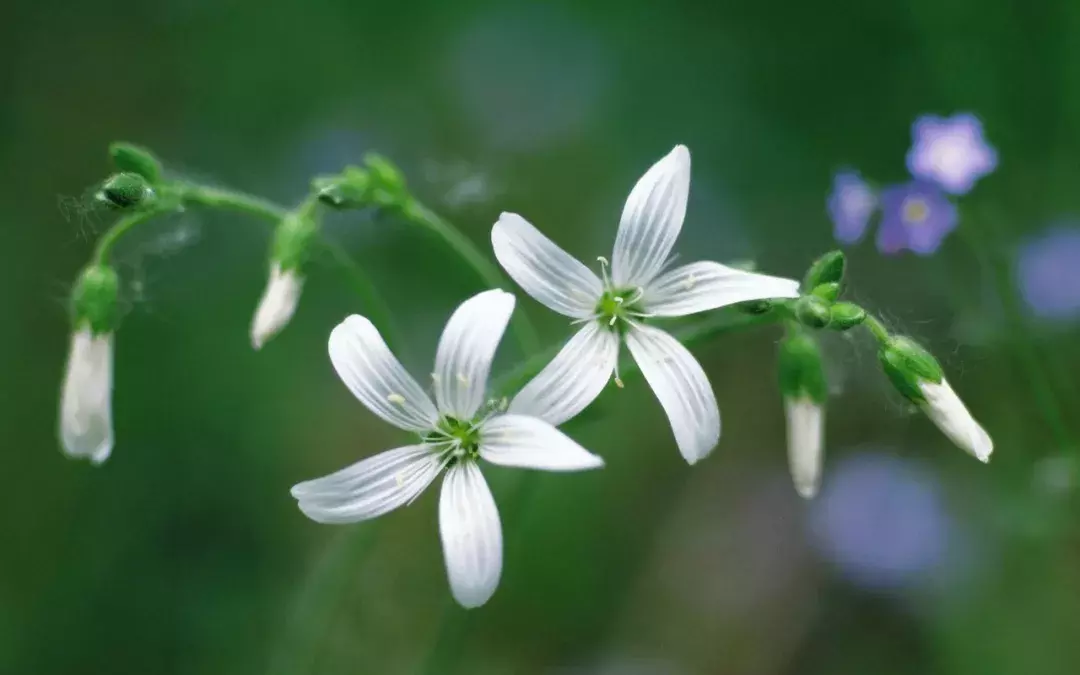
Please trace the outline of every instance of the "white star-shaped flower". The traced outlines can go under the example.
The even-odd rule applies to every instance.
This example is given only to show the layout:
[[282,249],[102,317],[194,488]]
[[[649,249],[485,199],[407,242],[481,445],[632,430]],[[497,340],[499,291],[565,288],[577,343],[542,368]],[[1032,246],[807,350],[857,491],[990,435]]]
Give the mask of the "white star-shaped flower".
[[516,304],[513,295],[494,289],[479,294],[462,303],[447,323],[438,346],[433,376],[434,402],[396,359],[370,321],[354,314],[334,329],[329,339],[329,354],[337,373],[361,403],[388,423],[419,435],[419,443],[372,456],[330,475],[293,486],[292,493],[305,515],[320,523],[350,523],[374,518],[411,502],[445,470],[439,505],[439,523],[446,565],[453,596],[464,608],[483,605],[496,590],[502,570],[502,531],[496,504],[478,466],[480,458],[498,465],[556,471],[573,471],[600,467],[604,463],[547,422],[520,410],[510,414],[485,403],[485,390],[494,354]]
[[709,454],[720,438],[720,418],[717,403],[704,371],[687,349],[668,333],[648,324],[652,319],[685,316],[749,300],[798,297],[797,281],[746,272],[709,261],[691,263],[664,271],[684,220],[690,184],[690,153],[680,144],[646,172],[633,188],[624,206],[608,275],[605,259],[601,258],[602,278],[557,246],[519,215],[505,212],[491,230],[495,256],[510,276],[539,302],[583,325],[552,362],[511,401],[509,412],[526,409],[556,425],[575,415],[596,398],[616,370],[620,341],[624,341],[667,414],[681,455],[692,464]]

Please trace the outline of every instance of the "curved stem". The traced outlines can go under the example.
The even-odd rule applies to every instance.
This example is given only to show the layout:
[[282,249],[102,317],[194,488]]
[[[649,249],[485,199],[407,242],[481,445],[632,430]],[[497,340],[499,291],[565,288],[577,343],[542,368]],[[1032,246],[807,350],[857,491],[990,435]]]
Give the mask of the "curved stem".
[[[507,281],[498,269],[488,258],[484,256],[472,241],[453,225],[415,200],[409,202],[405,207],[404,213],[409,220],[427,229],[442,238],[477,274],[485,284],[493,288],[503,287]],[[526,354],[534,352],[539,346],[537,334],[532,324],[524,313],[516,312],[511,320],[512,328],[522,350]]]
[[401,349],[402,343],[400,333],[393,320],[389,308],[378,293],[367,275],[342,246],[323,237],[318,238],[318,243],[348,278],[354,291],[359,295],[368,317],[376,326],[391,349]]
[[879,343],[884,344],[889,338],[889,334],[887,330],[881,322],[870,314],[868,312],[862,324],[872,333]]
[[175,210],[164,208],[151,208],[126,215],[117,220],[111,228],[104,233],[98,241],[93,256],[94,264],[104,264],[108,262],[112,249],[119,240],[137,226],[157,216]]
[[259,197],[236,191],[183,182],[175,184],[178,195],[182,201],[213,208],[232,210],[275,222],[279,221],[289,214],[289,209],[270,201]]

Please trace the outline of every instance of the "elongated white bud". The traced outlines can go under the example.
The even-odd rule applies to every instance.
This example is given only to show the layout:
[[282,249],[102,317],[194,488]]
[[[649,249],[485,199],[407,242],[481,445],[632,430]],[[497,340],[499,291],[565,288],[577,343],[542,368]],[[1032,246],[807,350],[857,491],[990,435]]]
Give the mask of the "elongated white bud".
[[283,270],[276,264],[272,267],[268,283],[255,314],[251,330],[252,347],[259,349],[271,338],[283,329],[294,314],[300,298],[303,280],[296,270]]
[[989,461],[994,446],[989,435],[974,418],[946,380],[942,378],[940,382],[920,381],[919,388],[925,399],[918,405],[941,431],[956,445],[984,463]]
[[785,409],[787,421],[787,432],[789,465],[795,488],[799,495],[809,500],[816,495],[820,482],[823,454],[824,408],[809,397],[798,398],[785,398]]
[[88,458],[93,464],[100,464],[108,458],[114,444],[111,411],[113,356],[113,337],[111,333],[94,334],[88,326],[74,331],[62,391],[60,417],[60,436],[65,454],[73,458]]

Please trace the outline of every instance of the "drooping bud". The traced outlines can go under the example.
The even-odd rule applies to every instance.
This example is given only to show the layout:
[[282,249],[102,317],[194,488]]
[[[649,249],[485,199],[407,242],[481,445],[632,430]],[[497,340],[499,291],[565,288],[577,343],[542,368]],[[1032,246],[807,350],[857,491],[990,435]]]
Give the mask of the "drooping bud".
[[817,296],[813,295],[807,295],[798,299],[795,304],[795,314],[797,319],[805,326],[816,329],[825,327],[830,322],[830,310],[829,303]]
[[71,457],[86,457],[97,465],[106,460],[113,446],[111,411],[113,335],[118,323],[118,297],[119,280],[114,270],[106,265],[92,264],[83,270],[72,292],[71,303],[72,322],[74,327],[61,395],[60,420],[60,436],[64,452]]
[[846,261],[844,252],[836,250],[825,254],[817,259],[810,267],[804,279],[804,289],[813,289],[823,284],[830,283],[840,284],[844,276]]
[[59,435],[65,454],[73,458],[86,458],[96,465],[105,461],[111,453],[114,442],[111,414],[112,375],[113,367],[113,337],[111,333],[95,333],[88,325],[74,330],[61,395]]
[[318,230],[317,222],[302,213],[292,213],[281,222],[276,232],[272,249],[269,279],[254,316],[251,328],[251,339],[253,347],[257,350],[285,327],[295,312],[301,295],[303,283],[302,266],[309,259]]
[[835,304],[830,307],[830,315],[829,328],[839,331],[845,331],[861,324],[866,320],[866,311],[862,308],[852,303],[841,302]]
[[147,149],[137,145],[125,142],[114,142],[109,147],[109,152],[113,162],[118,170],[139,175],[152,185],[157,184],[161,182],[163,170],[160,161]]
[[73,326],[77,329],[89,328],[94,335],[114,333],[119,321],[119,309],[118,305],[119,279],[115,271],[106,264],[91,264],[82,271],[72,291],[70,306]]
[[973,417],[945,379],[940,365],[925,349],[909,338],[895,335],[885,343],[879,355],[884,370],[897,389],[909,400],[920,408],[941,431],[956,445],[981,461],[988,462],[993,449],[992,439]]
[[123,172],[114,175],[105,180],[96,196],[101,201],[116,209],[129,209],[147,204],[155,197],[155,193],[145,177],[137,173]]
[[824,431],[824,405],[827,395],[827,386],[819,348],[810,335],[800,332],[789,336],[781,342],[779,357],[780,386],[784,401],[787,424],[787,436],[789,465],[796,491],[804,498],[812,498],[817,492],[820,481],[823,453]]

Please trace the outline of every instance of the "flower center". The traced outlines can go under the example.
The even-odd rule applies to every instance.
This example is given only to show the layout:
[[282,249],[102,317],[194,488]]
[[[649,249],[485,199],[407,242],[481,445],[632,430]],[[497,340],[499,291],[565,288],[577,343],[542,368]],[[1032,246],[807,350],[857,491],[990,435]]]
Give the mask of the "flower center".
[[435,446],[444,457],[447,467],[452,466],[463,460],[476,460],[479,456],[479,450],[480,438],[478,421],[461,420],[448,416],[441,418],[432,432],[424,436],[423,440],[427,443]]
[[641,318],[644,313],[639,303],[642,292],[638,289],[613,289],[609,288],[604,291],[596,307],[597,320],[622,333],[630,326],[631,320]]
[[930,209],[925,199],[917,197],[909,197],[904,200],[901,208],[903,220],[907,223],[917,225],[922,225],[928,218],[930,213]]

